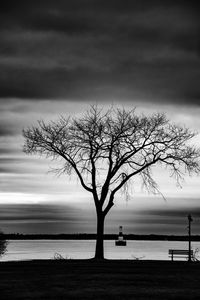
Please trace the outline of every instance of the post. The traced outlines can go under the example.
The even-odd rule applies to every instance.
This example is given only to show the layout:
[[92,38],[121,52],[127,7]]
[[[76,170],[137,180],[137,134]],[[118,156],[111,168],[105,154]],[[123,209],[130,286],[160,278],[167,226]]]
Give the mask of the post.
[[189,243],[188,247],[189,245],[188,250],[189,250],[188,257],[188,261],[191,262],[191,223],[193,220],[190,214],[188,216],[188,243]]

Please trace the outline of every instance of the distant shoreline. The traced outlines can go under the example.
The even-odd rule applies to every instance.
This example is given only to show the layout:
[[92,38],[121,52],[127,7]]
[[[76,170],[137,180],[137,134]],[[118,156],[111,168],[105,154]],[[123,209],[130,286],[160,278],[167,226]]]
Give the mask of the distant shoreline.
[[[96,234],[89,234],[85,233],[75,234],[20,234],[16,233],[18,234],[2,234],[0,235],[0,239],[13,240],[95,240],[96,238]],[[151,234],[147,235],[131,234],[124,234],[124,239],[129,240],[140,240],[161,241],[188,241],[188,236],[186,235],[163,235]],[[116,234],[105,234],[104,237],[105,240],[113,240],[117,239],[118,235]],[[191,237],[191,241],[200,241],[200,235],[192,235]]]

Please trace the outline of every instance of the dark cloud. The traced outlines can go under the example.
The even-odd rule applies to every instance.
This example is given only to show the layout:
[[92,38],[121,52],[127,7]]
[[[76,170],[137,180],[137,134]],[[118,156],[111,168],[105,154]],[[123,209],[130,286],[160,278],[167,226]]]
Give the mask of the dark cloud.
[[[20,128],[17,127],[14,121],[14,120],[9,119],[9,116],[8,116],[5,121],[5,116],[3,121],[3,117],[1,120],[0,118],[0,138],[5,137],[15,136],[17,134],[21,134]],[[0,144],[0,148],[1,150],[1,146]]]
[[179,198],[174,198],[173,201],[177,204],[170,207],[166,207],[166,206],[154,208],[152,207],[140,209],[134,208],[129,207],[129,209],[113,209],[110,213],[109,218],[106,219],[106,225],[108,229],[112,230],[117,227],[118,224],[123,224],[125,231],[129,233],[148,234],[178,234],[187,235],[187,229],[188,221],[187,217],[190,212],[193,218],[192,228],[193,234],[199,234],[199,220],[198,222],[200,216],[199,201],[198,199],[188,199],[187,204],[185,205],[180,205],[183,199]]
[[[73,207],[69,205],[63,205],[54,203],[56,204],[1,204],[0,207],[1,212],[0,225],[3,231],[7,232],[38,233],[79,233],[83,232],[92,233],[96,232],[96,219],[94,209]],[[172,208],[167,210],[163,209],[153,209],[138,211],[139,210],[128,209],[112,210],[108,218],[106,219],[105,228],[106,233],[117,233],[118,227],[119,224],[123,224],[124,231],[127,233],[146,234],[178,234],[187,235],[187,231],[188,219],[187,220],[188,211],[181,209],[181,213],[177,208]],[[199,234],[199,224],[198,220],[200,215],[199,209],[192,208],[190,212],[193,218],[192,229],[193,234]]]
[[[48,170],[51,171],[50,167],[48,166],[47,161],[42,161],[35,157],[24,157],[23,154],[18,151],[9,151],[10,146],[8,143],[8,151],[0,151],[0,191],[8,193],[12,191],[12,192],[23,193],[30,193],[30,191],[37,194],[40,193],[46,193],[47,191],[51,193],[59,193],[59,183],[61,188],[65,188],[65,185],[62,186],[62,182],[61,180],[55,183],[55,173],[49,177],[47,176]],[[41,177],[41,171],[44,174]],[[46,180],[43,179],[46,174]]]
[[0,144],[0,156],[5,155],[17,153],[15,152],[17,151],[11,148],[5,147],[6,146],[2,147]]
[[0,55],[0,98],[47,99],[51,98],[84,100],[117,98],[118,99],[136,99],[154,101],[189,103],[199,105],[200,101],[199,97],[200,89],[198,81],[200,69],[199,8],[197,1],[135,1],[129,0],[125,2],[121,0],[103,1],[82,0],[72,1],[37,1],[2,1],[0,15],[0,36],[1,40]]
[[68,205],[36,204],[9,204],[11,205],[4,204],[0,205],[1,212],[0,225],[4,232],[9,233],[9,232],[32,233],[69,233],[90,232],[94,232],[93,228],[95,223],[95,215],[90,211],[89,215],[87,210],[85,214],[80,208],[78,209]]
[[79,210],[69,206],[64,206],[45,204],[47,205],[41,204],[23,204],[11,205],[1,204],[1,209],[2,213],[1,220],[6,221],[6,220],[15,221],[28,221],[32,220],[37,221],[54,221],[70,219],[70,220],[74,220],[77,214],[79,214]]
[[4,136],[8,136],[16,134],[15,133],[15,131],[10,126],[6,127],[4,127],[0,125],[0,137]]
[[[77,100],[76,107],[82,101],[100,100],[121,102],[134,100],[138,101],[162,103],[200,105],[200,70],[199,5],[197,1],[115,0],[43,0],[39,1],[25,0],[1,0],[0,5],[0,176],[0,192],[26,195],[31,194],[54,197],[60,201],[69,193],[67,184],[42,177],[49,168],[43,160],[25,159],[22,152],[21,130],[41,117],[51,118],[61,110],[57,105],[65,109],[66,105],[62,101],[69,100],[71,112],[74,108],[73,100]],[[2,225],[7,231],[36,232],[95,232],[95,220],[89,212],[74,210],[70,207],[42,206],[33,205],[27,206],[9,206],[7,211],[1,206]],[[123,223],[129,233],[166,233],[183,232],[188,209],[197,219],[200,214],[199,210],[190,210],[189,205],[180,211],[176,209],[151,209],[139,212],[134,210],[113,212],[106,222],[106,230],[111,231]],[[59,103],[53,99],[61,100]],[[196,202],[195,207],[200,206]]]
[[[23,174],[26,172],[23,170],[18,169],[14,168],[16,169],[9,167],[11,166],[0,166],[0,175],[5,175],[3,176],[10,174],[14,175],[15,174]],[[4,180],[1,180],[1,184],[2,186],[2,181]]]
[[[28,156],[30,157],[26,156],[27,157],[21,156],[20,158],[19,153],[15,153],[16,154],[15,158],[14,156],[9,156],[9,155],[2,157],[0,157],[0,163],[4,163],[6,165],[10,164],[11,165],[17,164],[20,165],[22,164],[22,161],[25,165],[29,162],[33,162],[31,163],[37,164],[37,163],[41,165],[41,162],[37,159],[34,157]],[[9,153],[8,151],[7,155]],[[22,153],[22,152],[20,153],[21,155]],[[12,153],[13,155],[13,152],[11,152]]]
[[[158,218],[163,219],[164,223],[166,220],[164,219],[168,219],[170,221],[169,222],[173,220],[174,223],[175,219],[177,223],[183,222],[180,220],[186,220],[185,222],[187,223],[187,218],[188,214],[193,214],[191,215],[195,218],[199,218],[200,216],[200,207],[198,207],[198,202],[197,205],[195,207],[191,207],[188,199],[188,206],[186,207],[177,206],[177,208],[165,209],[153,209],[145,210],[145,208],[142,212],[143,216],[148,216],[155,217],[155,219],[156,220],[152,221],[153,217],[151,220],[151,222],[158,222],[160,221],[156,219]],[[199,203],[200,205],[200,200]]]

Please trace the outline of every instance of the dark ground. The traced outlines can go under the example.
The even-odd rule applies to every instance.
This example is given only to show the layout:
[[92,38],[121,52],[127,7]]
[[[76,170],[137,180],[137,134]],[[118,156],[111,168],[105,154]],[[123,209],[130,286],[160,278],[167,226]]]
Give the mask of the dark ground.
[[14,299],[18,299],[23,300],[34,299],[81,299],[85,300],[90,299],[100,300],[105,299],[135,299],[139,300],[144,299],[158,300],[178,299],[185,300],[200,299],[200,262],[189,262],[154,261],[108,260],[103,261],[85,260],[34,260],[36,261],[4,262],[0,262],[0,300]]

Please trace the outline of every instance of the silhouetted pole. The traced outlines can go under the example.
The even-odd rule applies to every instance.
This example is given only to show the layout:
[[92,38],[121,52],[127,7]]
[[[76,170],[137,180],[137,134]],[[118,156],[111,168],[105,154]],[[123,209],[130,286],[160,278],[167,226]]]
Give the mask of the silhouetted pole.
[[189,251],[188,256],[188,260],[190,263],[191,259],[191,223],[193,220],[190,214],[188,216],[188,224],[189,222],[188,227],[188,235],[189,249],[188,248]]

